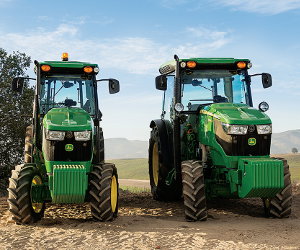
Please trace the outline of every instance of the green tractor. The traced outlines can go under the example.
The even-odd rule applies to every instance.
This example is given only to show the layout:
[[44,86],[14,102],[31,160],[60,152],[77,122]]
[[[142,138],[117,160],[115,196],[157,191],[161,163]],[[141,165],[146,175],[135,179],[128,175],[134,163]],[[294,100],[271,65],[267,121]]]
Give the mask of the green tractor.
[[[84,62],[68,61],[68,53],[63,53],[62,61],[48,61],[42,62],[34,61],[36,77],[35,91],[33,104],[32,125],[28,126],[26,131],[24,164],[15,167],[9,180],[8,195],[9,210],[14,221],[19,224],[25,224],[38,221],[44,216],[45,202],[60,203],[73,203],[78,204],[89,201],[93,218],[100,221],[106,221],[113,220],[118,214],[118,179],[117,170],[114,164],[104,163],[104,142],[103,133],[100,123],[102,114],[98,106],[97,81],[109,81],[109,92],[113,94],[119,92],[119,82],[114,79],[106,79],[96,80],[96,76],[99,71],[98,65]],[[12,86],[13,91],[21,93],[24,85],[24,80],[33,78],[18,77],[13,79]]]
[[206,200],[219,197],[224,198],[242,198],[257,197],[262,198],[266,216],[280,218],[287,217],[291,214],[292,192],[289,167],[285,159],[270,158],[270,151],[272,127],[270,118],[264,113],[268,108],[266,101],[259,104],[259,109],[253,108],[251,89],[251,77],[261,75],[264,88],[270,87],[272,83],[271,75],[266,73],[249,75],[248,70],[252,65],[248,59],[221,58],[202,58],[180,59],[175,55],[173,60],[162,65],[159,70],[160,75],[156,77],[156,88],[164,91],[161,118],[150,122],[151,132],[149,143],[149,172],[152,195],[154,199],[163,201],[184,199],[185,216],[188,221],[207,220]]

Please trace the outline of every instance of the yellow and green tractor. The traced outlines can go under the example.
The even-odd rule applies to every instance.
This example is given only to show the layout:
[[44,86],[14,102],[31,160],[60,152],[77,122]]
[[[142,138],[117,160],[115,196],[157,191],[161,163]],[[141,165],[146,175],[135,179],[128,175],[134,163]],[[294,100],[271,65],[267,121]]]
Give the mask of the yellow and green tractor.
[[[31,125],[27,127],[25,141],[25,150],[24,163],[15,167],[9,180],[8,197],[9,210],[14,221],[19,224],[25,224],[38,221],[44,216],[45,203],[49,202],[56,203],[82,203],[89,201],[93,218],[102,221],[113,220],[118,214],[118,177],[115,165],[104,161],[104,142],[103,133],[100,123],[102,115],[98,105],[97,82],[102,81],[109,81],[109,92],[113,94],[119,92],[119,82],[115,79],[96,79],[99,69],[98,65],[85,62],[69,61],[67,53],[63,53],[62,61],[46,61],[42,62],[34,61],[36,78]],[[22,77],[13,78],[12,90],[18,93],[22,93],[24,82],[29,79]]]
[[160,119],[152,120],[150,126],[152,130],[149,142],[149,170],[151,189],[154,199],[166,201],[184,198],[185,216],[188,221],[207,220],[207,199],[222,198],[244,198],[257,197],[262,198],[266,216],[281,218],[287,217],[291,214],[292,198],[292,191],[289,167],[285,159],[274,158],[270,157],[272,123],[269,117],[264,113],[268,108],[267,102],[261,102],[258,109],[253,107],[251,88],[251,77],[261,75],[263,87],[268,89],[272,84],[271,74],[266,73],[249,75],[248,70],[252,65],[248,59],[222,58],[198,58],[180,59],[175,55],[173,60],[162,65],[159,70],[160,75],[156,77],[156,88],[163,91],[163,105]]

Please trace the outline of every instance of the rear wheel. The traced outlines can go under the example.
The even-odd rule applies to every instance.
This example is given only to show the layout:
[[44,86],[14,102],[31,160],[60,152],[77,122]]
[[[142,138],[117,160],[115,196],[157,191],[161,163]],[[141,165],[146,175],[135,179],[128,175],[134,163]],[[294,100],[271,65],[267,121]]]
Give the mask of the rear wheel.
[[181,167],[182,165],[182,175],[183,193],[185,210],[185,214],[186,220],[191,221],[196,221],[198,220],[203,221],[207,219],[206,197],[205,192],[205,186],[204,182],[203,167],[199,161],[188,160],[190,161],[183,161]]
[[119,194],[118,189],[118,179],[117,170],[114,164],[104,163],[106,164],[97,165],[93,167],[93,170],[90,175],[89,188],[90,202],[91,208],[91,212],[94,219],[102,221],[108,221],[112,220],[117,217],[118,211],[118,198]]
[[149,173],[151,189],[152,194],[154,199],[157,200],[164,201],[177,200],[181,198],[181,190],[179,185],[174,181],[169,185],[166,184],[166,180],[171,170],[168,166],[169,162],[168,163],[163,159],[169,158],[163,154],[167,154],[167,148],[163,148],[167,144],[163,144],[160,139],[158,129],[157,127],[154,127],[151,132],[151,136],[149,142]]
[[291,213],[292,199],[292,188],[290,175],[289,166],[286,160],[285,159],[281,159],[279,160],[283,160],[284,168],[284,187],[282,191],[278,193],[275,197],[271,198],[267,198],[263,199],[265,214],[268,217],[283,218],[287,218],[289,217]]
[[9,210],[12,215],[12,219],[19,224],[26,224],[38,221],[43,217],[45,208],[45,202],[34,202],[32,195],[32,190],[34,186],[38,185],[42,185],[42,178],[37,168],[33,166],[18,165],[12,172],[11,178],[9,179],[8,198]]

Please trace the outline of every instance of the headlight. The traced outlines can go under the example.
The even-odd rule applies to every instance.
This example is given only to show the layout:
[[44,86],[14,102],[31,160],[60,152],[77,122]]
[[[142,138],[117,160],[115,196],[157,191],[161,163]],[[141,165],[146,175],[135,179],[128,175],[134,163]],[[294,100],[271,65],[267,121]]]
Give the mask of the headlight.
[[174,109],[178,112],[180,112],[184,110],[184,107],[182,103],[176,103],[174,108],[176,108]]
[[269,125],[257,125],[257,133],[260,134],[271,134],[272,132],[272,124],[267,124]]
[[55,140],[60,141],[64,140],[65,135],[65,131],[53,131],[50,130],[46,131],[46,139],[51,140]]
[[246,125],[233,125],[222,123],[222,126],[224,130],[227,134],[242,135],[247,134],[247,132],[248,126]]
[[90,140],[91,132],[92,131],[82,131],[78,132],[74,132],[76,142],[77,141],[86,141]]

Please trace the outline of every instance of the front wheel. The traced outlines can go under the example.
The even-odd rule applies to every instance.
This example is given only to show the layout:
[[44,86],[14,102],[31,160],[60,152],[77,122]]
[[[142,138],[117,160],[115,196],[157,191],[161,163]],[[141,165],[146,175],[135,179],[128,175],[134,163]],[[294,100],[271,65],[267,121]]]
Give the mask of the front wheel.
[[36,167],[29,165],[17,165],[13,171],[10,180],[9,178],[8,198],[9,210],[12,215],[12,219],[19,224],[26,224],[38,221],[44,216],[45,204],[44,202],[34,201],[32,194],[35,186],[43,184],[41,175]]
[[185,216],[187,221],[203,221],[207,219],[206,197],[205,192],[205,186],[204,179],[203,168],[200,161],[192,160],[187,161],[183,161],[181,167],[182,165],[182,178],[183,192],[185,212]]
[[292,199],[292,190],[291,177],[289,169],[289,165],[285,159],[281,159],[279,160],[283,160],[284,168],[284,187],[282,191],[276,194],[276,196],[271,198],[267,198],[263,199],[265,214],[267,217],[282,218],[287,218],[289,217],[291,213]]
[[118,179],[117,170],[114,164],[105,163],[100,165],[95,165],[90,175],[89,188],[90,201],[91,211],[93,218],[100,221],[110,221],[117,217],[118,211],[118,198],[119,194],[118,189]]

